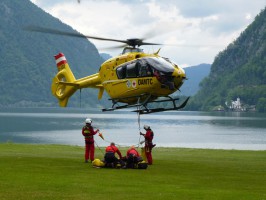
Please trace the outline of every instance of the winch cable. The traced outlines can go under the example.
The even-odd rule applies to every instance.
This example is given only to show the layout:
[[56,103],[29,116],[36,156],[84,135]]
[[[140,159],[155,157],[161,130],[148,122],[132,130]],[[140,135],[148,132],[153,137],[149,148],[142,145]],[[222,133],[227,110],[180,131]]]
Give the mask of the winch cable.
[[137,110],[138,123],[139,129],[139,139],[137,147],[138,149],[140,145],[141,136],[140,133],[141,132],[140,123],[140,108],[138,105]]

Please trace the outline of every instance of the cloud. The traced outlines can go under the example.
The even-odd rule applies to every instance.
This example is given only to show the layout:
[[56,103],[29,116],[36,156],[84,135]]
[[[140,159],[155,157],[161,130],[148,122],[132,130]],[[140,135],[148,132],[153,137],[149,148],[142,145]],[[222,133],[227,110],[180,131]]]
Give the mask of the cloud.
[[[129,1],[125,0],[82,0],[79,5],[76,0],[31,0],[36,4],[43,9],[80,32],[84,34],[110,38],[125,39],[135,37],[142,38],[146,38],[148,42],[164,43],[169,44],[177,44],[177,46],[162,46],[161,55],[169,58],[182,65],[194,65],[202,63],[212,63],[215,56],[221,51],[231,42],[253,21],[255,17],[266,5],[265,0],[246,1],[244,4],[242,0],[214,0],[216,1],[202,0],[193,1],[175,0],[162,1],[156,0],[133,0]],[[117,45],[113,43],[91,40],[98,48],[100,48]],[[150,52],[156,51],[161,46],[145,46],[145,51]],[[106,50],[106,52],[114,55],[119,54],[121,50]]]

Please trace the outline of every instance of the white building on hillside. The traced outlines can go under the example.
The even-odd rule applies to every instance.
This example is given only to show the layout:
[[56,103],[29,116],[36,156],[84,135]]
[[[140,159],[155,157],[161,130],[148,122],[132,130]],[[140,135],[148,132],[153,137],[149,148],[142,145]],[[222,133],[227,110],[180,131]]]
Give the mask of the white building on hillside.
[[237,98],[237,100],[235,101],[231,101],[231,105],[228,105],[227,101],[226,104],[230,109],[230,110],[235,111],[245,111],[245,109],[242,105],[240,99],[241,98]]

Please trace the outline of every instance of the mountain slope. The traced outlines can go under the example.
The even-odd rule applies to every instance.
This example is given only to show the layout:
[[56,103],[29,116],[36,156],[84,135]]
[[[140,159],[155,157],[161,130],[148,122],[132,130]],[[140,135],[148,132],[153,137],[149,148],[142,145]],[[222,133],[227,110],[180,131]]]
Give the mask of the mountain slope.
[[[47,34],[25,31],[24,28],[30,25],[35,25],[59,29],[65,31],[71,31],[75,32],[71,27],[63,23],[42,10],[28,0],[1,0],[0,5],[0,42],[1,46],[0,53],[0,66],[1,70],[0,77],[0,106],[14,105],[23,102],[42,104],[57,105],[57,101],[52,95],[50,91],[50,87],[53,76],[56,74],[57,70],[53,56],[60,52],[64,53],[71,67],[76,78],[84,77],[93,73],[97,72],[100,65],[103,61],[94,45],[86,39]],[[97,91],[87,90],[85,96],[87,104],[97,101]],[[79,101],[79,94],[73,96],[69,103],[73,105]]]
[[245,31],[241,33],[238,39],[231,44],[223,51],[217,55],[212,65],[210,75],[201,82],[201,89],[191,101],[187,108],[194,110],[210,110],[214,107],[220,105],[224,106],[225,102],[228,101],[234,100],[238,97],[246,104],[255,105],[262,111],[266,111],[266,103],[264,104],[266,100],[266,9],[264,9],[255,19],[253,23],[249,25]]
[[192,96],[196,94],[197,93],[199,89],[199,85],[202,80],[209,75],[211,66],[210,64],[200,64],[200,65],[188,67],[184,69],[186,73],[186,76],[188,80],[185,81],[181,88],[182,95],[188,96]]

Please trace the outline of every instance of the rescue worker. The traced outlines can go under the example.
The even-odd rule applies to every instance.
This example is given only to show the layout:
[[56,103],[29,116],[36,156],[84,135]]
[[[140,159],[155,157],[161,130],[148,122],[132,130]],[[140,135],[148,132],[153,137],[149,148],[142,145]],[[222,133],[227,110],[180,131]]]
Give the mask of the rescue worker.
[[127,168],[136,168],[136,164],[141,161],[142,161],[142,159],[139,153],[135,148],[136,147],[132,146],[127,150],[127,156],[126,154],[127,162]]
[[144,134],[141,132],[140,131],[140,135],[143,135],[145,139],[145,153],[147,160],[148,164],[151,165],[152,165],[153,162],[152,157],[152,148],[156,146],[156,144],[153,144],[152,139],[153,141],[154,134],[150,127],[151,126],[145,125],[144,126],[145,131],[146,129],[146,134]]
[[99,132],[98,128],[95,132],[94,129],[91,125],[92,124],[92,120],[88,118],[85,121],[85,125],[82,129],[82,135],[84,136],[85,142],[85,162],[87,163],[90,158],[91,163],[94,159],[94,154],[95,150],[94,141],[94,135],[98,133]]
[[[106,152],[104,158],[105,164],[106,162],[106,167],[116,167],[118,163],[120,163],[122,167],[124,164],[121,159],[122,159],[122,155],[119,149],[116,147],[114,142],[111,142],[109,147],[108,145],[106,148]],[[119,159],[114,155],[118,153]]]

